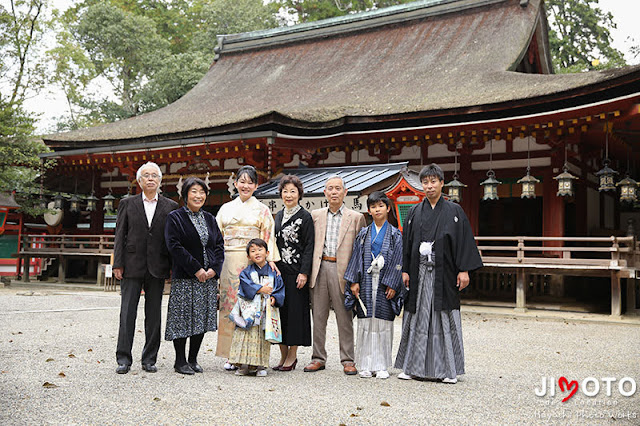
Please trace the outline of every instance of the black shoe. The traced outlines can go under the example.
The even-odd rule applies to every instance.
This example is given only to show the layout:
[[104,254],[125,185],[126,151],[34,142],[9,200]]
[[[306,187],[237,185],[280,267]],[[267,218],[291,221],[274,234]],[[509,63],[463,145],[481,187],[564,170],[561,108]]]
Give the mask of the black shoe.
[[116,373],[119,374],[127,374],[130,370],[130,366],[128,365],[123,364],[119,364],[116,370]]
[[189,367],[196,373],[203,373],[203,369],[202,368],[197,362],[191,363],[192,362],[188,363]]
[[155,364],[142,364],[142,369],[150,373],[156,373],[158,370]]
[[174,367],[176,372],[187,375],[194,375],[195,373],[193,369],[188,365],[183,365],[181,366],[176,366]]

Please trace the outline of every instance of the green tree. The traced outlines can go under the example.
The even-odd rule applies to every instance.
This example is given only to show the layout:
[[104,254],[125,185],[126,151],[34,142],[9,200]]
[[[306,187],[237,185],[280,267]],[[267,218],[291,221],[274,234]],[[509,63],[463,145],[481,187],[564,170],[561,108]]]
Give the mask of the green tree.
[[111,5],[103,3],[99,3],[88,8],[80,17],[79,21],[71,26],[71,30],[88,54],[96,73],[109,81],[120,102],[120,119],[141,113],[140,105],[143,101],[139,95],[146,80],[151,78],[155,70],[169,54],[169,43],[157,34],[155,24],[151,19],[133,14]]
[[[277,25],[272,8],[259,0],[112,0],[106,1],[87,0],[66,11],[58,21],[56,47],[48,52],[56,65],[53,81],[63,89],[69,105],[69,112],[58,120],[58,130],[69,130],[128,117],[159,108],[180,98],[202,78],[211,64],[218,34],[248,31],[272,27]],[[109,82],[115,96],[105,96],[91,90],[102,78]]]
[[213,59],[213,50],[217,43],[217,35],[239,33],[272,28],[278,25],[273,13],[274,9],[267,5],[263,4],[262,0],[215,0],[202,5],[195,17],[200,29],[194,36],[193,43],[193,49],[206,54]]
[[617,67],[625,65],[623,54],[611,46],[611,40],[610,30],[616,28],[612,14],[604,11],[597,7],[598,0],[546,0],[546,9],[550,24],[549,40],[555,71],[561,73]]
[[33,214],[43,212],[35,206],[33,194],[39,190],[36,180],[43,165],[37,155],[48,150],[41,142],[34,138],[34,117],[26,112],[22,106],[25,99],[41,90],[45,81],[44,64],[37,48],[47,24],[44,18],[47,2],[41,1],[11,0],[7,7],[0,4],[0,191],[7,192],[16,191],[16,199],[22,206],[22,211]]

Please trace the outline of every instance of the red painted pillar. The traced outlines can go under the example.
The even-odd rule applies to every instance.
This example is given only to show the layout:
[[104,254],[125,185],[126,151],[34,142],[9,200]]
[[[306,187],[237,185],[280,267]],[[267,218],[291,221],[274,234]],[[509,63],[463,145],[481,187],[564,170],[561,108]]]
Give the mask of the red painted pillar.
[[478,235],[479,225],[479,202],[480,198],[479,189],[479,181],[475,178],[471,166],[472,160],[471,158],[471,150],[462,149],[460,154],[459,175],[460,175],[459,180],[463,183],[467,185],[467,187],[462,189],[462,198],[460,204],[468,218],[473,231],[474,235]]
[[[560,150],[555,150],[551,156],[551,166],[544,177],[543,198],[543,236],[548,237],[564,237],[565,206],[563,197],[557,196],[557,184],[553,177],[553,169],[561,169],[564,161],[563,154]],[[545,242],[544,246],[555,247],[559,247],[563,246],[562,241]],[[555,253],[556,256],[561,253]]]

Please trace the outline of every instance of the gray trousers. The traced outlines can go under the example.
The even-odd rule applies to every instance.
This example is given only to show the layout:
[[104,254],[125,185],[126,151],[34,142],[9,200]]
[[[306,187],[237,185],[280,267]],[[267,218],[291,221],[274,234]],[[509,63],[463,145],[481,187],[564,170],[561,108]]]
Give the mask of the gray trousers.
[[354,346],[353,317],[351,312],[346,310],[344,306],[344,290],[340,286],[337,270],[337,266],[335,262],[322,261],[314,288],[311,289],[311,295],[313,326],[313,351],[312,360],[325,363],[327,358],[325,346],[326,338],[326,330],[330,307],[333,308],[337,321],[341,363],[354,362]]

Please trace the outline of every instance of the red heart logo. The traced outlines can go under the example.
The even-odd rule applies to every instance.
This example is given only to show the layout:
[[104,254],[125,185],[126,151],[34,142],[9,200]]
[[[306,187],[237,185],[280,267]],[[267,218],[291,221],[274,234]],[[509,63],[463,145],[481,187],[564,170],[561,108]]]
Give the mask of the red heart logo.
[[560,377],[558,381],[559,386],[562,392],[565,392],[565,385],[567,391],[570,391],[570,394],[562,400],[562,402],[566,402],[568,400],[577,392],[578,388],[578,383],[575,379],[570,382],[564,377]]

